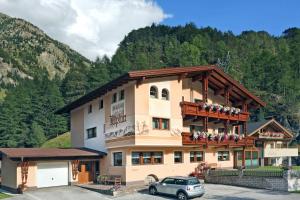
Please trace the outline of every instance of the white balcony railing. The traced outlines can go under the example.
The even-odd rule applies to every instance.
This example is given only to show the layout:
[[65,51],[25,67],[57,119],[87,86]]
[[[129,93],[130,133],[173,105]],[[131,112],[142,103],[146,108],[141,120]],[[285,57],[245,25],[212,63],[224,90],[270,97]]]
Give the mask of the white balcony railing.
[[292,156],[290,157],[298,156],[298,148],[265,148],[264,151],[264,157],[287,157]]

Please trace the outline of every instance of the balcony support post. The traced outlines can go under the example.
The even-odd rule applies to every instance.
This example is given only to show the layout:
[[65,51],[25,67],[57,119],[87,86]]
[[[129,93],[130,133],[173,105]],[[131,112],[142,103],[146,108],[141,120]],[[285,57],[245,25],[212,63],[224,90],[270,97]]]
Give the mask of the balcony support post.
[[[208,97],[208,73],[206,72],[204,72],[202,76],[202,91],[203,99],[202,99],[204,103],[207,103]],[[204,117],[203,119],[203,123],[204,131],[207,132],[208,130],[208,117]]]
[[230,88],[228,85],[225,89],[225,105],[228,106],[229,106],[229,101],[230,95],[229,90],[230,92]]
[[208,130],[208,117],[203,117],[203,124],[204,132],[206,132],[207,134]]
[[247,131],[247,122],[243,122],[243,133],[246,137]]
[[202,88],[203,102],[206,103],[208,98],[208,73],[204,72],[203,74],[202,83]]
[[228,135],[228,130],[229,120],[225,120],[224,123],[224,130],[225,128],[224,134],[227,135]]

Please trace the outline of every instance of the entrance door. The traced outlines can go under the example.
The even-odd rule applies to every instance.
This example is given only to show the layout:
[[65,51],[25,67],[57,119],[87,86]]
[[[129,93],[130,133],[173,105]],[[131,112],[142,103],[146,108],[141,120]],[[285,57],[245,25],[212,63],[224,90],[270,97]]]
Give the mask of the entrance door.
[[37,186],[38,188],[45,187],[59,186],[68,185],[68,162],[49,162],[45,163],[37,163]]
[[234,154],[234,168],[237,168],[242,166],[243,164],[243,151],[235,151]]
[[83,184],[84,184],[95,181],[96,178],[95,173],[95,162],[93,161],[81,161],[79,165],[78,183]]

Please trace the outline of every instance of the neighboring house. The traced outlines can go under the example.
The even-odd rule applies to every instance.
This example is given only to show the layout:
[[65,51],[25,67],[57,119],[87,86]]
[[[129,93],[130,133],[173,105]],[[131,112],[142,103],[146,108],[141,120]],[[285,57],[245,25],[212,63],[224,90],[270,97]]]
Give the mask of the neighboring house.
[[284,159],[288,159],[289,164],[291,164],[291,157],[298,157],[298,147],[289,147],[289,143],[293,140],[294,135],[275,120],[271,119],[272,120],[267,120],[256,122],[248,123],[247,130],[248,136],[253,136],[257,138],[255,146],[259,149],[260,166],[278,166],[282,164]]
[[246,136],[247,126],[249,118],[249,109],[265,106],[265,103],[251,93],[244,87],[215,66],[204,66],[200,67],[169,68],[129,72],[124,75],[89,93],[61,109],[57,113],[70,113],[71,119],[71,138],[73,147],[84,147],[107,152],[107,156],[100,160],[100,175],[121,175],[123,183],[132,184],[142,182],[148,175],[153,174],[159,178],[172,175],[188,175],[193,172],[200,162],[206,162],[220,168],[231,168],[243,165],[252,166],[258,166],[258,151],[254,145],[254,138]]

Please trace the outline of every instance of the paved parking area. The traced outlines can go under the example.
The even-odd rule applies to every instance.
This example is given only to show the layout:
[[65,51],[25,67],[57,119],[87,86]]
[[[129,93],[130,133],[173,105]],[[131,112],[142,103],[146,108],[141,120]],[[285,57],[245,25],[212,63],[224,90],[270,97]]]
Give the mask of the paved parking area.
[[[163,196],[154,196],[148,195],[146,191],[142,192],[139,192],[120,197],[113,197],[107,196],[74,186],[70,187],[46,188],[28,192],[22,195],[16,195],[8,200],[75,200],[73,199],[80,200],[113,200],[111,199],[118,200],[166,200],[174,198]],[[208,184],[205,185],[206,190],[206,194],[200,198],[196,198],[195,200],[205,199],[206,200],[300,200],[300,194],[283,192],[278,192],[266,190],[254,189],[231,186]]]

